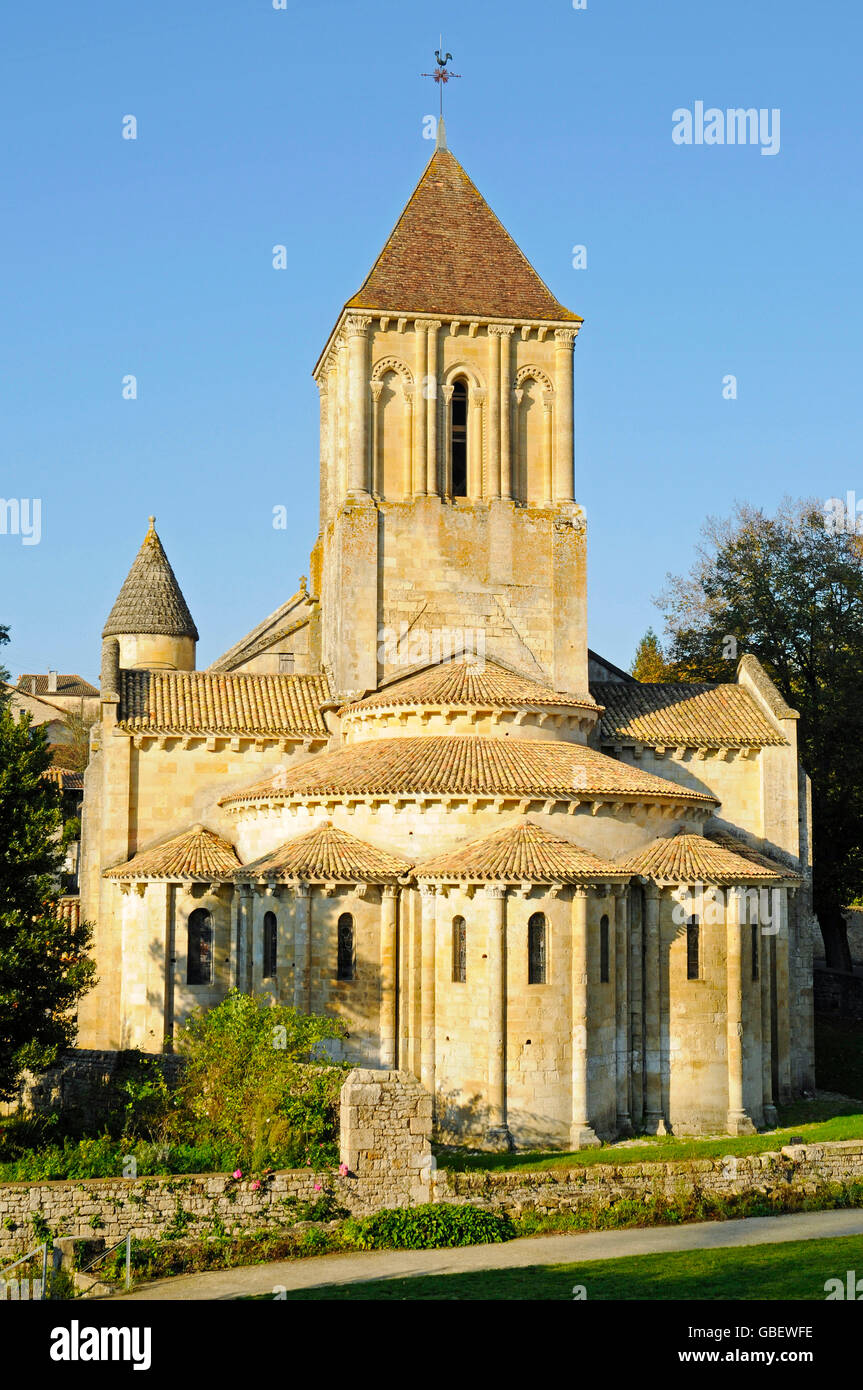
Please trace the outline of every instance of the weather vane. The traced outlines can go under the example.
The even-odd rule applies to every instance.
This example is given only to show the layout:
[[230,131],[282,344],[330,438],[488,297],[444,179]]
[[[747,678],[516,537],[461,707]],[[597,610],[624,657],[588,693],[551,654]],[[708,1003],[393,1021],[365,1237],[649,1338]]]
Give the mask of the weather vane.
[[439,41],[441,46],[435,53],[437,65],[433,73],[422,73],[422,77],[431,77],[439,85],[440,95],[440,114],[443,115],[443,86],[453,78],[460,78],[462,74],[457,74],[448,70],[447,63],[451,60],[453,55],[449,52],[443,53],[442,35]]

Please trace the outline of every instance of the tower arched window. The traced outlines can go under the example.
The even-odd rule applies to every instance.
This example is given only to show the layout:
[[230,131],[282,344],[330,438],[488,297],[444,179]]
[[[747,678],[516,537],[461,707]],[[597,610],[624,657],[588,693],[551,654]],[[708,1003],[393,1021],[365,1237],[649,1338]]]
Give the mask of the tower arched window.
[[450,439],[451,491],[453,497],[467,497],[467,462],[468,392],[467,383],[462,379],[458,379],[453,385],[450,407]]
[[546,920],[544,914],[536,913],[531,916],[528,923],[528,984],[546,984],[547,960],[547,943]]
[[344,981],[354,980],[355,976],[355,943],[353,917],[348,912],[339,916],[337,927],[337,979]]
[[466,983],[466,923],[463,916],[455,916],[452,923],[452,981],[458,983]]
[[697,917],[692,917],[687,920],[686,927],[687,959],[687,980],[696,980],[700,978],[700,925]]
[[277,973],[277,920],[274,912],[269,911],[264,914],[263,927],[263,978],[274,978]]
[[189,915],[187,930],[187,985],[210,985],[213,980],[213,927],[210,911],[199,907]]

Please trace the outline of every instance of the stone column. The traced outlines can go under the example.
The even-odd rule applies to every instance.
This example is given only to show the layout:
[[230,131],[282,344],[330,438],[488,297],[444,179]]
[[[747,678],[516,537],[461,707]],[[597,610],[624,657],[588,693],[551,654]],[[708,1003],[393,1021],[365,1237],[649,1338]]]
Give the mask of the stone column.
[[299,1013],[306,1014],[311,1013],[311,930],[310,911],[311,891],[308,884],[299,883],[294,886],[294,1007]]
[[500,335],[500,448],[501,470],[501,495],[505,498],[513,498],[513,482],[512,433],[511,428],[512,412],[511,342],[514,331],[513,327],[503,327],[498,330]]
[[772,1003],[773,951],[771,946],[772,936],[765,934],[762,928],[760,932],[760,966],[761,1028],[762,1089],[763,1097],[764,1121],[766,1128],[775,1128],[779,1122],[773,1096],[772,1063]]
[[371,492],[377,497],[383,496],[384,490],[383,434],[380,403],[383,387],[383,380],[373,380],[370,385],[371,403]]
[[617,1129],[619,1134],[631,1134],[633,1130],[630,1109],[630,1060],[629,1015],[628,942],[629,935],[628,914],[628,900],[626,884],[614,885],[614,924],[616,940],[615,958],[616,1040],[617,1108]]
[[348,490],[351,497],[367,495],[369,487],[368,474],[368,422],[370,397],[367,360],[368,356],[368,330],[372,320],[368,315],[349,316],[346,322],[348,343],[349,399],[348,440]]
[[452,432],[451,401],[454,389],[452,385],[446,385],[441,388],[443,400],[443,434],[442,449],[441,490],[447,500],[451,500],[453,495],[452,460],[451,440]]
[[329,447],[329,425],[328,421],[330,406],[328,394],[328,378],[325,370],[317,381],[319,392],[319,474],[320,478],[319,495],[319,530],[323,530],[332,507],[331,496],[332,486]]
[[746,1134],[755,1132],[755,1126],[744,1108],[743,1043],[744,1022],[743,999],[743,970],[745,958],[743,939],[745,924],[741,919],[745,914],[742,910],[740,889],[729,889],[727,893],[726,926],[726,990],[728,1095],[727,1132],[731,1134]]
[[589,1120],[588,1066],[589,1058],[588,910],[589,889],[577,885],[573,890],[571,936],[571,1066],[572,1107],[570,1131],[570,1147],[575,1150],[586,1147],[596,1147],[601,1144]]
[[663,1135],[666,1131],[662,1107],[661,1045],[661,966],[660,889],[656,883],[650,882],[645,885],[644,980],[645,1006],[644,1010],[645,1092],[645,1112],[644,1123],[646,1132]]
[[510,1148],[512,1143],[507,1124],[506,1095],[506,890],[504,885],[488,885],[485,891],[488,904],[487,924],[488,1002],[488,1142],[498,1148]]
[[252,993],[252,906],[253,890],[251,884],[241,884],[239,888],[237,915],[237,945],[236,986],[241,992]]
[[574,330],[568,329],[555,330],[555,376],[556,438],[554,468],[554,502],[559,503],[573,500],[574,444],[573,409],[573,352],[576,334]]
[[415,324],[416,378],[414,412],[414,462],[412,495],[425,495],[427,488],[427,417],[428,407],[426,378],[427,366],[427,342],[425,321],[417,320]]
[[480,388],[471,388],[470,393],[468,452],[468,496],[472,501],[483,497],[483,407],[486,397],[485,391]]
[[777,1007],[776,1028],[778,1095],[774,1098],[781,1103],[792,1099],[791,1080],[791,1034],[789,1010],[789,944],[788,889],[782,886],[779,891],[778,931],[774,937],[774,947],[776,962],[776,993]]
[[488,430],[488,496],[493,499],[501,497],[501,443],[500,428],[501,418],[500,383],[501,340],[499,327],[491,324],[488,329],[489,354],[488,377],[489,381]]
[[403,392],[405,408],[405,422],[406,446],[404,460],[403,489],[405,497],[411,497],[413,490],[413,450],[414,434],[413,417],[414,387],[409,385],[403,385]]
[[381,992],[380,1001],[380,1065],[383,1070],[393,1070],[397,1068],[397,916],[399,889],[394,885],[387,885],[381,891],[380,951]]
[[421,1028],[420,1079],[425,1089],[434,1097],[435,1093],[435,1061],[436,1049],[435,1026],[435,992],[436,890],[433,885],[422,884],[420,888],[422,907],[421,968]]
[[339,442],[340,410],[338,356],[336,352],[331,352],[326,363],[327,397],[327,421],[328,441],[327,445],[328,467],[328,503],[330,515],[343,501],[342,481],[339,464]]
[[428,321],[426,325],[428,338],[427,343],[427,376],[428,382],[427,431],[426,490],[429,495],[438,495],[440,491],[438,457],[438,425],[440,402],[440,390],[438,378],[438,334],[442,324],[437,321]]
[[541,492],[543,506],[551,506],[553,497],[553,395],[547,392],[542,395],[543,425],[543,468]]
[[630,961],[629,982],[631,1057],[630,1080],[630,1112],[634,1127],[641,1124],[644,1111],[643,1084],[643,985],[642,928],[641,904],[644,900],[639,893],[637,910],[634,900],[630,904]]

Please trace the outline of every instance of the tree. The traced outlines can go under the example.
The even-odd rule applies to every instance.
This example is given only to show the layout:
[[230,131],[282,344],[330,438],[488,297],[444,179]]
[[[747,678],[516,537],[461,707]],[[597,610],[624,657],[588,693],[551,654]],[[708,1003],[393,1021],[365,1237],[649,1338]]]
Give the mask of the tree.
[[[62,858],[60,797],[57,788],[42,776],[51,761],[44,730],[32,726],[29,714],[15,719],[8,692],[0,691],[0,1099],[13,1097],[17,1079],[24,1067],[43,1069],[53,1061],[60,1049],[72,1045],[76,1032],[73,1007],[94,982],[95,968],[87,953],[92,935],[87,925],[75,925],[60,914],[60,868]],[[0,627],[0,642],[8,641],[8,629]]]
[[89,761],[90,743],[90,732],[95,722],[95,716],[85,714],[82,700],[80,711],[70,710],[62,721],[69,738],[66,743],[55,745],[53,752],[54,766],[62,766],[72,771],[85,772]]
[[814,875],[814,906],[824,940],[827,966],[850,971],[851,961],[843,909],[863,892],[863,555],[857,535],[830,527],[816,501],[785,502],[774,518],[751,506],[739,505],[730,519],[707,521],[697,563],[686,577],[669,577],[667,591],[656,601],[665,611],[671,658],[679,679],[726,681],[732,678],[738,656],[748,651],[757,657],[786,700],[800,715],[798,742],[801,760],[812,780]]
[[643,638],[639,642],[630,672],[640,683],[661,683],[674,680],[676,675],[666,660],[660,642],[653,629],[649,627]]

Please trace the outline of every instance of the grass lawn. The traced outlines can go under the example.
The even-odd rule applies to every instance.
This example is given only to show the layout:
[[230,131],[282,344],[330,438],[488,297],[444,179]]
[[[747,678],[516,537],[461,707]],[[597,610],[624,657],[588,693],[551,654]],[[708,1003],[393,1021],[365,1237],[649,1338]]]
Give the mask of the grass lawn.
[[443,1148],[436,1151],[439,1168],[451,1171],[526,1170],[537,1171],[599,1163],[622,1164],[707,1158],[757,1153],[778,1149],[796,1137],[810,1143],[863,1138],[863,1102],[847,1099],[798,1101],[779,1109],[780,1129],[749,1136],[692,1139],[669,1136],[642,1136],[636,1141],[625,1141],[572,1152],[523,1151],[514,1153],[482,1153]]
[[863,1271],[863,1236],[807,1240],[742,1248],[676,1252],[561,1265],[541,1265],[519,1269],[482,1271],[459,1275],[421,1276],[289,1291],[280,1298],[290,1301],[442,1301],[467,1300],[570,1301],[574,1286],[584,1287],[587,1301],[776,1300],[825,1300],[825,1281],[831,1278],[845,1279],[847,1270]]

